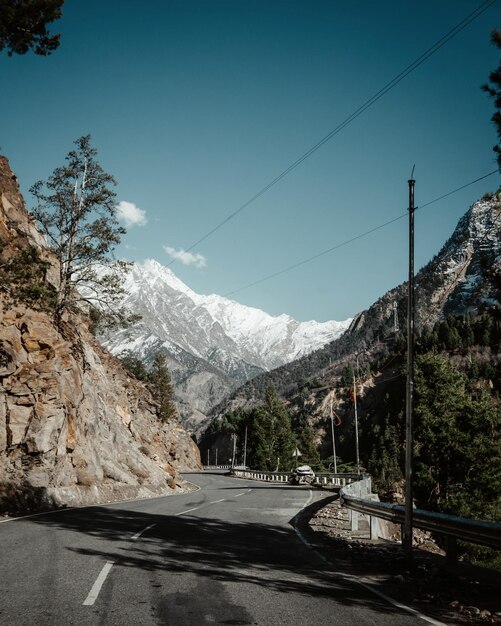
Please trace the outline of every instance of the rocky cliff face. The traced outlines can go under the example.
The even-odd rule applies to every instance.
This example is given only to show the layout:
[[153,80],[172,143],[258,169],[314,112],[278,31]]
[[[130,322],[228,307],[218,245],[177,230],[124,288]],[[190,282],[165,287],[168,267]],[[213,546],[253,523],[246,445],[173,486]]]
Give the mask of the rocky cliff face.
[[[0,510],[85,504],[171,493],[184,488],[178,471],[200,468],[199,450],[176,419],[164,424],[158,421],[150,394],[143,384],[130,378],[119,362],[98,344],[88,329],[88,320],[83,316],[66,319],[59,327],[55,326],[50,312],[44,310],[44,299],[58,288],[57,266],[26,210],[15,179],[5,158],[0,159]],[[34,287],[33,280],[41,271],[43,276]]]

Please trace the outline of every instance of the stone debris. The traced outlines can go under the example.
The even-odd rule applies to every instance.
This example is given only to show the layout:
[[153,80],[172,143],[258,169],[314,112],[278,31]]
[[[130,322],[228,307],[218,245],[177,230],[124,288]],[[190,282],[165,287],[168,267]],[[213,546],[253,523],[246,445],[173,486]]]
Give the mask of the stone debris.
[[370,540],[368,520],[359,517],[359,531],[350,531],[349,511],[340,507],[339,500],[335,499],[316,512],[309,520],[308,524],[310,540],[322,554],[341,570],[376,582],[377,586],[395,598],[421,609],[426,614],[448,624],[501,624],[501,616],[499,594],[501,574],[488,570],[482,570],[458,563],[453,569],[447,567],[443,551],[434,541],[430,533],[416,530],[414,556],[412,564],[406,560],[396,531],[392,539]]

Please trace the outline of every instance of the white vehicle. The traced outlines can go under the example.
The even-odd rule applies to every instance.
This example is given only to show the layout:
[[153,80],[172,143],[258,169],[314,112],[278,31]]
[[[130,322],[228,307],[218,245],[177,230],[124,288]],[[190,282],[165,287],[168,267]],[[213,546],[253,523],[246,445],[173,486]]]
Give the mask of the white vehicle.
[[288,481],[292,484],[311,484],[315,478],[315,474],[312,469],[309,465],[302,465],[295,468],[291,474]]

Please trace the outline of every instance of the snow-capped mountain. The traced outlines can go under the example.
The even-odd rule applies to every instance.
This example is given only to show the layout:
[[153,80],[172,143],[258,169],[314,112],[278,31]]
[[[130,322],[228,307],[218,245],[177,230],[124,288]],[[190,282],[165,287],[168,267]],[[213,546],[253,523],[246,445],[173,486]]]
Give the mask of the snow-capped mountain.
[[444,282],[444,290],[450,290],[441,296],[447,295],[447,300],[444,304],[444,315],[459,314],[471,311],[475,312],[480,308],[495,305],[499,306],[501,299],[501,194],[494,194],[475,203],[459,222],[452,236],[436,258],[439,269],[448,278]]
[[[175,276],[173,272],[154,260],[148,260],[141,264],[134,264],[126,279],[125,288],[128,294],[124,303],[128,309],[142,316],[142,321],[127,334],[134,339],[134,347],[137,351],[137,332],[145,339],[144,332],[147,328],[150,336],[155,335],[175,352],[178,348],[218,366],[228,375],[233,375],[237,361],[264,370],[272,369],[302,356],[324,345],[341,334],[349,325],[351,320],[320,323],[315,321],[299,322],[286,314],[274,317],[258,309],[242,305],[217,295],[208,296],[197,294]],[[131,347],[129,339],[125,344],[116,335],[107,342],[114,352]]]
[[[473,204],[459,221],[452,235],[437,254],[416,274],[415,308],[416,328],[431,327],[438,321],[453,315],[476,314],[501,308],[501,196],[501,192],[490,194]],[[384,349],[385,343],[395,338],[395,310],[401,328],[405,327],[407,311],[407,282],[388,291],[366,310],[357,314],[349,328],[341,337],[315,352],[284,366],[250,380],[212,410],[210,418],[216,418],[238,408],[249,407],[262,402],[267,388],[271,385],[275,386],[282,395],[286,396],[304,380],[315,378],[320,381],[328,380],[332,367],[354,361],[354,354],[362,353],[375,355]]]
[[126,277],[125,289],[128,294],[123,303],[131,312],[141,315],[141,320],[129,329],[105,337],[103,343],[116,355],[129,349],[148,363],[160,348],[166,353],[178,396],[204,412],[220,400],[223,395],[261,372],[269,370],[301,357],[335,339],[347,329],[351,320],[323,322],[298,322],[288,315],[272,316],[262,311],[216,295],[201,295],[194,292],[170,270],[154,260],[148,260],[141,264],[134,264]]

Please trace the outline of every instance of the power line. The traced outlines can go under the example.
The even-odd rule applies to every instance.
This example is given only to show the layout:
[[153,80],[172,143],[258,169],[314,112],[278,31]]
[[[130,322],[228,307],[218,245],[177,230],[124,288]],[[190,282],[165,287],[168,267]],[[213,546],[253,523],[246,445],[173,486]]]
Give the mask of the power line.
[[[243,204],[185,250],[189,252],[199,245],[237,215],[253,203],[273,187],[348,125],[357,118],[403,80],[407,76],[417,68],[495,3],[498,0],[485,0],[482,4],[469,14],[396,76],[371,97],[367,100],[342,122],[309,149]],[[167,266],[171,265],[176,261],[173,259]]]
[[[262,283],[280,275],[290,271],[308,263],[362,238],[367,236],[407,216],[407,212],[371,229],[333,246],[314,255],[264,277],[246,285],[226,293],[223,297],[228,297],[244,290]],[[426,203],[415,209],[416,210],[422,209],[429,206],[474,184],[498,172],[498,168],[489,173],[475,179]]]
[[498,168],[489,173],[472,181],[437,198],[416,208],[416,210],[424,208],[445,198],[467,187],[488,177],[498,172]]

